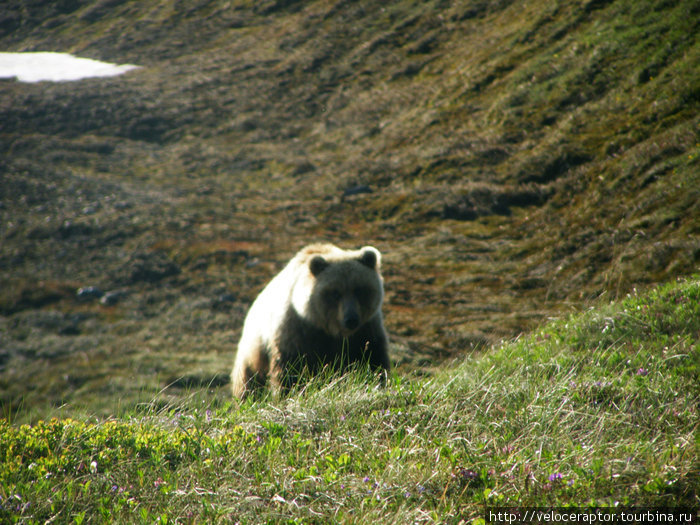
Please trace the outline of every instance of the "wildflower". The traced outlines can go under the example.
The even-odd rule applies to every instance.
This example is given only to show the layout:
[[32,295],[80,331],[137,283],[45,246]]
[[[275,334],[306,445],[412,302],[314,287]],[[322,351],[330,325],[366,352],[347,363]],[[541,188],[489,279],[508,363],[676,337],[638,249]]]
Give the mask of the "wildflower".
[[364,482],[366,483],[370,481],[370,478],[367,476],[366,475],[363,479],[363,483]]
[[93,460],[90,464],[90,466],[89,468],[91,473],[93,474],[97,473],[97,466],[98,468],[97,462]]
[[549,481],[552,482],[562,481],[563,476],[561,473],[554,473],[549,476]]
[[212,411],[208,409],[207,409],[205,413],[206,422],[210,422],[212,419]]
[[509,454],[513,452],[515,448],[512,444],[510,444],[501,448],[500,451],[501,454]]
[[473,470],[464,468],[462,467],[458,467],[457,472],[459,476],[462,480],[467,481],[477,480],[479,476],[478,473]]
[[648,375],[648,370],[640,367],[636,372],[636,375],[640,376],[644,376]]

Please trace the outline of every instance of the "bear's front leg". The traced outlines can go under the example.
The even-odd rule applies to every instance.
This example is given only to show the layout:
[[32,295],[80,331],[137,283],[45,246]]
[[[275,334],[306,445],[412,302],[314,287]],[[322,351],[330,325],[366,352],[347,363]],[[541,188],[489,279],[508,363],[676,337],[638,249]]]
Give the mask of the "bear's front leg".
[[[233,395],[242,399],[252,392],[261,390],[266,385],[269,373],[270,365],[270,360],[268,355],[262,347],[258,346],[246,355],[241,355],[236,361],[231,375],[231,379]],[[239,352],[244,351],[239,347]]]

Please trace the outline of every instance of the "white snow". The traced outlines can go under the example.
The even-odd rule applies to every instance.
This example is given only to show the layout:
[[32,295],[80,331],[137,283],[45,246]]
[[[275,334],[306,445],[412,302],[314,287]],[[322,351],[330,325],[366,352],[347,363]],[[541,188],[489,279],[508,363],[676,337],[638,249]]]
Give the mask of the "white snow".
[[129,64],[118,65],[85,58],[80,58],[66,53],[46,52],[22,52],[18,53],[0,52],[0,78],[16,78],[22,82],[57,81],[73,81],[91,77],[102,77],[119,75],[128,71],[140,67]]

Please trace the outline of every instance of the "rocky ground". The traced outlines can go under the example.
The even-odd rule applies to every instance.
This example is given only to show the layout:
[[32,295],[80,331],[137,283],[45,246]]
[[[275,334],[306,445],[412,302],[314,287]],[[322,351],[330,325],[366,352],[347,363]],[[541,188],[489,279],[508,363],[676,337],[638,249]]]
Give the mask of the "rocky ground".
[[700,259],[700,52],[697,1],[482,2],[267,1],[263,2],[85,0],[58,2],[5,2],[0,9],[0,48],[9,51],[57,51],[143,67],[118,77],[64,83],[0,81],[0,401],[5,415],[45,415],[60,406],[106,415],[132,403],[163,402],[205,385],[222,398],[245,310],[268,279],[304,244],[325,239],[350,248],[372,243],[384,253],[387,323],[399,373],[428,373],[458,357],[531,329],[544,319],[586,307],[595,297],[611,297],[697,271]]

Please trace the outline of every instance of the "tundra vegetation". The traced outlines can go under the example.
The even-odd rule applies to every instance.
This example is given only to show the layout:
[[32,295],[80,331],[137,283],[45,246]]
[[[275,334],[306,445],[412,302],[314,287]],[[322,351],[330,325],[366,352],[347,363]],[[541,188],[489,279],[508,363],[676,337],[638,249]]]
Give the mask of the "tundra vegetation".
[[0,518],[12,522],[132,521],[170,523],[211,522],[272,523],[328,522],[453,523],[482,520],[485,506],[697,506],[700,477],[697,448],[699,384],[700,282],[697,278],[665,286],[547,324],[518,339],[456,362],[429,378],[395,375],[385,389],[373,388],[360,371],[341,377],[316,378],[287,397],[218,402],[201,389],[192,389],[175,404],[148,403],[110,418],[64,417],[60,409],[52,420],[19,426],[0,419]]
[[[696,0],[427,1],[245,0],[10,2],[0,6],[0,47],[7,51],[58,51],[140,68],[117,77],[60,83],[0,81],[0,301],[1,513],[7,521],[106,521],[138,515],[145,522],[231,519],[277,522],[378,519],[399,522],[476,520],[485,501],[531,504],[697,504],[698,267],[700,252],[700,7]],[[287,398],[231,402],[227,381],[245,311],[264,285],[301,246],[320,240],[351,248],[371,243],[383,253],[385,316],[396,371],[387,389],[375,390],[358,374],[316,382]]]

